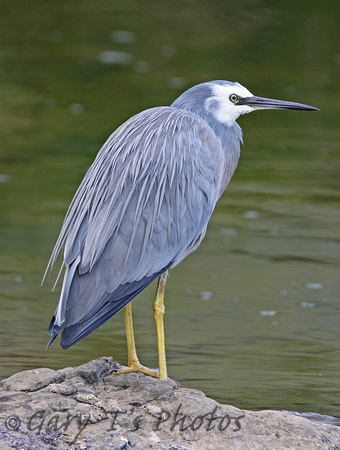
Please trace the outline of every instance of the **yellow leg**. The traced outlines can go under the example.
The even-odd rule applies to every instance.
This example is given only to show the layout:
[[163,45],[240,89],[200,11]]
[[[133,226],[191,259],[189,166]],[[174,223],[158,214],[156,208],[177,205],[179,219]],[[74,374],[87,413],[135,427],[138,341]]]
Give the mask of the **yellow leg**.
[[168,275],[167,271],[159,277],[158,282],[155,299],[153,305],[153,313],[156,329],[159,360],[159,371],[150,369],[140,364],[137,355],[134,336],[132,317],[132,308],[130,302],[123,310],[126,330],[128,353],[128,367],[120,369],[114,374],[119,374],[133,372],[140,372],[153,377],[157,377],[161,380],[167,380],[167,371],[165,350],[164,327],[163,317],[165,312],[164,299],[164,295],[166,280]]
[[147,375],[154,377],[158,377],[158,374],[156,370],[153,370],[141,365],[138,359],[136,349],[134,335],[132,317],[132,308],[130,302],[123,310],[125,323],[127,340],[128,356],[128,367],[120,369],[115,373],[116,375],[124,373],[137,372],[141,372]]
[[126,332],[128,352],[128,366],[130,366],[134,364],[138,360],[135,343],[133,326],[132,315],[132,306],[130,302],[123,310],[125,323],[126,327]]
[[161,275],[158,280],[156,295],[153,305],[153,312],[156,329],[157,337],[158,350],[159,362],[159,380],[167,380],[167,370],[166,361],[165,346],[164,329],[164,325],[163,318],[165,310],[164,301],[164,295],[166,280],[168,275],[167,271]]

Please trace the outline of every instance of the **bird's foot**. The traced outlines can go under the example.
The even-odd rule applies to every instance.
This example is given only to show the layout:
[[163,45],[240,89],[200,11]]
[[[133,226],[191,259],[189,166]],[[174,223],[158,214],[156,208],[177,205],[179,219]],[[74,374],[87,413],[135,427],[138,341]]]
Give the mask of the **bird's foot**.
[[138,362],[134,362],[130,364],[126,367],[122,368],[115,372],[115,375],[125,374],[127,373],[136,372],[140,372],[152,377],[159,378],[159,374],[157,369],[151,369],[146,367],[142,365]]

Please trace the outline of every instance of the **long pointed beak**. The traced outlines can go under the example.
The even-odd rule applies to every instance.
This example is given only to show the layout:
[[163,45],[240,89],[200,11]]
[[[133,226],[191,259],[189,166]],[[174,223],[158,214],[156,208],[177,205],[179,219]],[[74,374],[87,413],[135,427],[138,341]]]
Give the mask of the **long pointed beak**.
[[246,105],[251,107],[255,109],[255,110],[270,109],[287,110],[285,109],[296,110],[319,111],[319,109],[308,105],[292,102],[278,100],[252,96],[251,97],[241,98],[237,102],[238,105]]

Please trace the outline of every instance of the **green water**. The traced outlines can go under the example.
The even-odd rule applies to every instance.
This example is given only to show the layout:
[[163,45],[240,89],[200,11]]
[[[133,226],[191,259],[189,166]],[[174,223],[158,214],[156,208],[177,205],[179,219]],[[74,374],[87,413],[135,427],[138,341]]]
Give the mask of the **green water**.
[[[69,351],[62,351],[57,342],[45,353],[47,326],[56,306],[60,285],[52,293],[53,277],[40,287],[42,276],[68,206],[81,179],[108,135],[129,116],[151,106],[170,104],[187,86],[213,79],[238,80],[256,95],[307,103],[321,108],[320,113],[282,112],[260,112],[241,118],[245,144],[238,168],[227,190],[218,204],[201,247],[170,273],[166,294],[166,332],[169,375],[186,387],[198,388],[215,399],[249,409],[272,408],[325,413],[340,416],[339,384],[340,360],[340,307],[339,112],[340,88],[339,3],[335,1],[194,1],[60,1],[0,2],[0,377],[6,377],[18,371],[44,366],[55,368],[77,365],[106,354],[126,364],[125,332],[122,313]],[[156,343],[152,315],[152,303],[155,286],[151,286],[134,301],[134,321],[140,361],[154,368],[157,364]],[[132,56],[127,64],[105,64],[99,61],[102,51],[122,51]],[[133,35],[118,34],[118,43],[116,30],[131,31]]]

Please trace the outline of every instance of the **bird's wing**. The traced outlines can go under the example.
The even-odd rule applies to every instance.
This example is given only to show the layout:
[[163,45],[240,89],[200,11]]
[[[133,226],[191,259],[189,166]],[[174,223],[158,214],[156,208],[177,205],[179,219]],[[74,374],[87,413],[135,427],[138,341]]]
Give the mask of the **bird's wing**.
[[[66,268],[60,301],[50,328],[52,335],[63,332],[65,348],[85,337],[79,330],[90,330],[84,334],[89,334],[122,308],[156,277],[196,248],[203,236],[219,194],[222,177],[223,160],[219,142],[210,127],[197,115],[171,107],[163,107],[147,110],[131,118],[111,135],[100,151],[77,191],[65,218],[61,232],[50,260],[52,265],[61,248],[64,247],[64,263]],[[83,326],[76,332],[79,322]],[[68,327],[75,332],[66,333]]]

